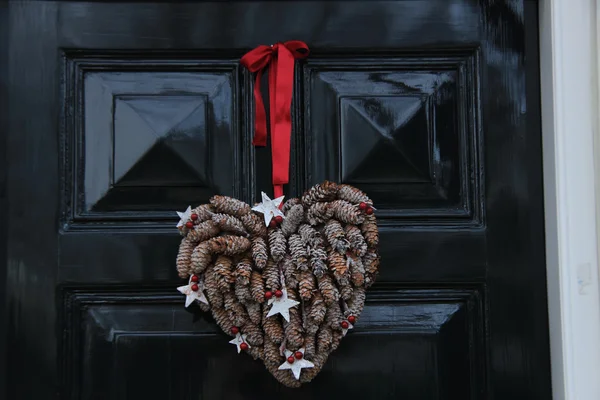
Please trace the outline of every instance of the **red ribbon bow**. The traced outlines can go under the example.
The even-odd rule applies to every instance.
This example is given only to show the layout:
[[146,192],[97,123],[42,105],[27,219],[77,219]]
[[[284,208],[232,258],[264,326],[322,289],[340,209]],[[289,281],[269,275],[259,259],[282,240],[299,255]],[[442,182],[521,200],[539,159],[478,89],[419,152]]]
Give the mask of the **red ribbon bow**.
[[269,67],[269,87],[270,119],[273,181],[275,198],[283,196],[283,185],[289,183],[289,169],[291,134],[291,105],[294,79],[294,65],[295,59],[307,58],[309,51],[308,45],[301,41],[289,41],[269,46],[261,45],[244,55],[240,61],[250,72],[256,73],[254,88],[255,112],[255,134],[252,142],[254,146],[266,146],[267,140],[267,134],[266,113],[260,90],[261,77],[265,68]]

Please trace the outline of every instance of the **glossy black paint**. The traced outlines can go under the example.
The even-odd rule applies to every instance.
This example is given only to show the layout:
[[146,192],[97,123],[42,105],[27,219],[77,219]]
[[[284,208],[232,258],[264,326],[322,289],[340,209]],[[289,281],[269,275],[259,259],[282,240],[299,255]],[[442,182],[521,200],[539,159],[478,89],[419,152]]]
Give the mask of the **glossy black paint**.
[[[7,258],[8,398],[115,399],[160,398],[250,399],[277,396],[288,398],[326,398],[346,393],[350,398],[465,399],[550,398],[548,331],[546,307],[536,2],[528,1],[422,1],[270,2],[148,3],[90,2],[11,2],[8,90],[0,95],[10,103],[5,168],[7,176]],[[279,386],[261,364],[235,354],[209,317],[183,308],[173,263],[179,240],[172,211],[205,201],[216,192],[252,201],[270,187],[270,150],[251,148],[252,76],[238,64],[239,57],[255,45],[290,39],[304,40],[311,47],[311,58],[297,65],[294,100],[291,181],[286,190],[292,197],[322,179],[342,180],[367,190],[380,206],[382,267],[379,282],[370,293],[364,315],[313,383],[296,391]]]

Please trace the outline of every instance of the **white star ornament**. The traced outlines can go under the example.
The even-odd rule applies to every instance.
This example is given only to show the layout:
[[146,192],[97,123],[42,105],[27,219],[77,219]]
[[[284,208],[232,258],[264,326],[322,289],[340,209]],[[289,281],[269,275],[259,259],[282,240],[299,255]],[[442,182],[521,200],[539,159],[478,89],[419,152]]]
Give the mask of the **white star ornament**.
[[[278,370],[284,370],[288,369],[291,370],[296,380],[299,380],[300,378],[301,369],[306,368],[313,368],[315,364],[303,358],[299,359],[294,358],[294,363],[288,363],[287,358],[294,355],[294,353],[286,349],[285,352],[286,360],[283,364],[279,366]],[[298,350],[304,355],[304,347]]]
[[262,198],[262,202],[251,209],[257,212],[263,213],[265,224],[267,227],[272,219],[277,216],[285,217],[283,213],[279,208],[285,196],[281,196],[277,198],[272,200],[263,192],[261,192]]
[[274,297],[269,300],[268,304],[272,306],[267,315],[267,318],[277,314],[281,314],[286,321],[289,322],[289,309],[301,303],[297,301],[292,300],[287,297],[287,290],[284,288],[282,291],[283,295],[279,298]]
[[348,321],[346,321],[348,325],[348,328],[344,328],[342,327],[343,336],[345,336],[349,330],[353,329],[353,324],[352,324]]
[[[190,305],[197,300],[204,303],[208,305],[209,304],[203,292],[204,288],[203,282],[196,283],[191,281],[191,276],[187,285],[178,287],[177,290],[182,294],[186,295],[186,299],[185,306],[186,308]],[[199,285],[197,291],[192,290],[192,286],[195,284]]]
[[186,223],[190,220],[192,212],[191,206],[188,206],[187,210],[183,212],[176,211],[180,219],[179,223],[177,224],[177,228],[183,227]]
[[241,344],[245,342],[249,349],[250,348],[252,347],[247,343],[246,338],[246,334],[243,334],[237,333],[235,338],[228,342],[232,344],[236,345],[238,354],[241,352]]

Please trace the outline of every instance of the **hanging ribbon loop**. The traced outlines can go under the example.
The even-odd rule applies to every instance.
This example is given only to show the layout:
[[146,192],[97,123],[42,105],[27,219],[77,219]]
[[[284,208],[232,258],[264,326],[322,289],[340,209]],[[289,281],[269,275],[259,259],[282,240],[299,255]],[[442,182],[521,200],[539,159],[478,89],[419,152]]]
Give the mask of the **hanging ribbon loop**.
[[309,53],[309,47],[302,41],[289,41],[268,46],[262,45],[245,54],[240,61],[249,71],[256,74],[254,86],[255,116],[255,131],[252,144],[263,148],[267,143],[267,132],[266,113],[260,89],[260,85],[263,72],[268,66],[269,82],[269,98],[273,180],[274,190],[274,196],[279,197],[283,195],[283,185],[289,183],[289,170],[291,135],[291,108],[294,80],[294,63],[296,59],[306,58]]

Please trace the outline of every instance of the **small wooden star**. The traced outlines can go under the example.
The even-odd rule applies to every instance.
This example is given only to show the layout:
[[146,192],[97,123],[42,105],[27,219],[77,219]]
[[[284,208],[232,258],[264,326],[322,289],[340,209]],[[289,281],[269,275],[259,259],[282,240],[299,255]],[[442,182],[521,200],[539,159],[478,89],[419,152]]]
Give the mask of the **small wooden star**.
[[277,297],[271,298],[267,303],[272,306],[267,315],[269,317],[277,314],[277,313],[281,314],[286,321],[289,322],[289,309],[296,306],[301,303],[297,301],[292,300],[287,298],[287,291],[284,286],[282,290],[282,296],[278,298]]
[[[284,370],[288,369],[291,370],[296,380],[300,379],[301,370],[304,368],[313,368],[314,364],[303,357],[300,360],[294,357],[294,353],[286,349],[285,352],[286,359],[293,356],[294,360],[295,361],[291,363],[287,360],[277,368],[280,370]],[[304,350],[306,349],[302,348],[298,350],[304,356]]]
[[180,221],[178,222],[177,227],[178,228],[185,226],[186,222],[190,220],[192,212],[191,206],[187,206],[189,207],[185,210],[187,211],[181,212],[177,211],[178,216],[180,217]]
[[246,334],[243,334],[237,333],[235,338],[228,342],[232,344],[236,345],[238,354],[242,351],[241,346],[244,342],[247,346],[247,348],[251,348],[251,346],[247,343],[246,338]]
[[[202,281],[197,282],[199,283],[192,282],[192,278],[191,276],[187,285],[181,286],[176,289],[186,296],[186,300],[185,305],[186,308],[190,305],[196,300],[204,303],[209,304],[204,294],[204,285]],[[196,284],[199,288],[195,291],[191,288]]]
[[264,217],[265,224],[267,227],[272,219],[277,216],[285,217],[283,213],[279,208],[285,196],[281,196],[277,198],[272,200],[263,192],[261,192],[262,198],[262,202],[251,209],[253,210],[262,213]]
[[344,321],[348,324],[348,328],[346,328],[342,327],[343,336],[346,336],[347,332],[352,329],[353,329],[353,324],[352,324],[348,321]]

